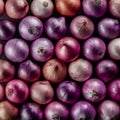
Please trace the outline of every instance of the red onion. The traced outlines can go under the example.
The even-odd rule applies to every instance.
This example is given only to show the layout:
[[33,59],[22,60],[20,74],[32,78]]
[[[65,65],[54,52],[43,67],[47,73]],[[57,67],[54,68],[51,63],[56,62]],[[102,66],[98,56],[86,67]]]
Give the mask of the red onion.
[[76,17],[72,20],[72,21],[70,25],[70,31],[72,35],[76,38],[80,40],[84,40],[89,38],[89,36],[90,38],[94,31],[94,24],[93,23],[88,17],[84,16],[78,16]]
[[100,17],[104,15],[107,9],[107,1],[105,0],[83,0],[82,7],[83,5],[83,10],[86,15],[96,18]]
[[28,56],[29,52],[29,48],[26,42],[21,39],[17,38],[15,38],[10,40],[5,44],[5,48],[4,51],[7,58],[13,62],[21,62],[25,60]]
[[61,17],[57,18],[56,17],[52,17],[48,19],[45,23],[45,31],[49,38],[50,37],[52,39],[58,40],[65,36],[67,31],[67,29],[65,17]]
[[0,43],[0,56],[2,56],[3,50],[3,44]]
[[114,61],[107,59],[100,61],[97,65],[95,69],[96,71],[97,76],[105,82],[106,82],[110,81],[114,79],[118,73],[118,67],[114,62]]
[[40,37],[43,31],[43,25],[41,21],[41,20],[36,17],[32,16],[28,16],[24,18],[20,21],[19,26],[19,32],[23,39],[24,38],[25,40],[32,41]]
[[99,106],[97,110],[99,118],[99,120],[120,120],[120,106],[115,102],[111,100],[106,100],[102,102]]
[[46,120],[68,120],[69,114],[69,110],[66,105],[62,103],[57,101],[54,101],[52,102],[46,106],[45,111],[45,116]]
[[65,62],[71,62],[78,58],[78,57],[80,53],[80,45],[77,40],[71,37],[65,37],[61,39],[57,42],[55,50],[56,56],[61,60]]
[[93,79],[90,79],[84,83],[82,89],[82,93],[85,99],[91,102],[97,103],[101,101],[105,98],[106,94],[106,87],[104,83],[100,80],[95,78],[91,78]]
[[70,77],[74,80],[79,82],[83,82],[90,78],[92,74],[93,71],[92,64],[88,61],[84,59],[78,59],[74,61],[69,64],[68,70]]
[[120,60],[120,38],[115,38],[117,39],[113,39],[108,45],[108,52],[110,57],[115,60]]
[[54,9],[54,5],[52,1],[53,0],[33,0],[31,4],[31,11],[33,15],[38,17],[42,19],[44,19],[50,17],[52,14]]
[[43,120],[43,111],[39,105],[35,103],[26,103],[25,105],[24,103],[20,109],[20,120]]
[[5,90],[6,96],[8,100],[14,103],[18,103],[17,104],[24,102],[28,97],[29,93],[29,89],[26,83],[18,79],[13,79],[15,80],[11,80],[11,81],[7,83]]
[[81,0],[55,0],[55,2],[56,8],[59,13],[64,16],[71,17],[76,15],[80,9],[81,5]]
[[33,83],[31,87],[30,88],[30,96],[33,101],[37,103],[42,105],[47,104],[52,101],[52,100],[54,96],[54,91],[52,87],[48,81],[38,81],[34,83]]
[[20,19],[26,16],[27,12],[28,14],[29,6],[27,0],[7,0],[5,6],[6,12],[9,17],[15,19]]
[[2,16],[4,12],[4,9],[5,5],[3,0],[0,0],[0,16]]
[[14,65],[9,62],[10,61],[0,59],[0,82],[5,82],[9,81],[14,77],[15,73],[15,69]]
[[80,89],[78,85],[74,82],[70,81],[64,81],[58,85],[56,93],[59,100],[60,100],[65,103],[72,104],[74,103],[79,99],[80,95]]
[[108,93],[111,99],[112,98],[113,100],[120,101],[120,79],[117,79],[109,83],[108,88]]
[[1,83],[0,86],[0,101],[2,101],[4,97],[5,94],[4,87]]
[[0,20],[0,40],[8,40],[13,38],[15,34],[16,30],[16,23],[6,19],[2,19],[4,20]]
[[49,39],[45,38],[39,38],[33,42],[30,48],[31,54],[34,59],[40,62],[44,62],[50,59],[50,57],[51,59],[54,53],[54,45],[53,44]]
[[84,43],[83,48],[83,55],[88,59],[92,61],[97,61],[103,58],[105,54],[106,50],[106,46],[104,42],[104,41],[99,38],[95,37],[91,37],[93,38],[90,38]]
[[16,120],[18,115],[18,108],[11,104],[11,103],[7,101],[4,101],[0,102],[0,119],[3,120]]
[[71,116],[72,118],[70,119],[75,120],[95,120],[96,112],[96,111],[93,105],[86,101],[80,101],[76,103],[72,106],[71,111]]
[[18,68],[18,77],[23,80],[27,82],[33,82],[39,79],[40,78],[41,70],[39,66],[30,60],[28,60],[26,61],[21,63]]
[[48,61],[44,64],[43,69],[43,75],[45,79],[49,81],[54,83],[58,83],[62,81],[66,78],[67,74],[67,67],[64,62],[61,61],[57,59],[52,59]]
[[100,36],[107,39],[111,39],[115,38],[119,35],[120,31],[120,25],[118,20],[117,19],[109,18],[105,18],[101,20],[98,24],[98,31]]

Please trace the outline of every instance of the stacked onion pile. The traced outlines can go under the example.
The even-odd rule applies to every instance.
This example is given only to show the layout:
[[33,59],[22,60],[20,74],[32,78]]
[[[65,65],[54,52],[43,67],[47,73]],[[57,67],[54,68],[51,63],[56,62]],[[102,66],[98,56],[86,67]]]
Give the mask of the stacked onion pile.
[[120,0],[43,0],[8,0],[6,1],[0,0],[0,67],[0,120],[77,120],[120,120],[120,73],[119,69],[120,65],[119,63],[120,57]]

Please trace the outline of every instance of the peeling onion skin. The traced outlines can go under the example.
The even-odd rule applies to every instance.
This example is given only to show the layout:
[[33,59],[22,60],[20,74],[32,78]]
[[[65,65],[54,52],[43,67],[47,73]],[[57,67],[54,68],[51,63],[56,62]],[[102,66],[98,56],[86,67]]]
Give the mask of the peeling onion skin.
[[21,19],[27,15],[29,8],[28,2],[25,0],[7,0],[5,5],[5,9],[8,16],[13,19]]
[[81,1],[79,0],[55,0],[56,10],[57,8],[58,13],[59,13],[64,16],[71,17],[76,15],[80,9],[81,7]]
[[48,61],[44,64],[43,69],[43,75],[45,79],[51,82],[55,83],[59,83],[65,79],[67,75],[67,68],[66,64],[58,59],[52,59]]
[[2,101],[5,95],[5,92],[4,87],[1,83],[0,86],[0,101]]
[[3,0],[0,0],[0,16],[2,16],[4,12],[5,8],[5,5]]
[[0,103],[0,119],[3,120],[16,120],[18,115],[18,108],[14,106],[12,106],[14,105],[7,101],[3,101],[1,102]]

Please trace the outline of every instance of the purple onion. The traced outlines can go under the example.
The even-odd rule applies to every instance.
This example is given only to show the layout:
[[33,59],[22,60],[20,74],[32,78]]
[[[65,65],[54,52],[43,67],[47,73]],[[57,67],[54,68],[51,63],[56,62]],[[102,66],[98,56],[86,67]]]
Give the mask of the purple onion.
[[103,60],[98,63],[95,69],[96,71],[97,76],[105,82],[106,82],[110,81],[114,79],[118,73],[118,67],[114,62],[114,61],[107,59],[105,60]]
[[64,81],[62,82],[58,85],[56,93],[59,100],[60,100],[65,103],[69,104],[73,104],[74,103],[79,99],[80,95],[80,89],[78,85],[74,82],[70,81]]
[[49,39],[45,38],[39,38],[33,42],[30,49],[31,50],[31,54],[34,59],[40,62],[44,62],[50,59],[50,57],[51,59],[54,53],[54,45],[53,44]]
[[22,38],[26,39],[24,40],[32,41],[39,38],[42,34],[43,30],[43,25],[41,21],[41,20],[36,17],[32,16],[28,16],[24,18],[20,21],[19,26],[19,32]]
[[65,17],[61,17],[57,18],[56,17],[52,17],[48,19],[45,23],[45,31],[49,38],[50,37],[52,39],[58,40],[65,36],[67,31],[66,20],[65,22]]
[[105,54],[106,50],[106,46],[104,42],[104,41],[99,38],[95,37],[93,37],[89,39],[83,44],[83,55],[88,59],[92,61],[97,61],[103,58]]
[[98,24],[98,31],[100,36],[107,39],[111,39],[115,38],[119,35],[120,31],[120,25],[118,20],[117,19],[109,18],[105,18],[101,20]]
[[3,50],[3,45],[4,44],[0,43],[0,56],[2,56]]
[[18,68],[18,77],[23,80],[27,82],[33,82],[39,79],[40,77],[41,71],[39,66],[30,60],[28,60],[26,61],[21,63]]
[[8,40],[13,38],[15,34],[16,30],[16,23],[9,20],[3,19],[5,20],[0,20],[0,40]]
[[25,60],[28,56],[29,52],[29,47],[26,42],[21,39],[17,38],[16,38],[9,40],[5,45],[4,51],[7,58],[13,62],[21,62]]
[[73,36],[78,39],[83,40],[87,39],[93,34],[94,30],[94,24],[93,23],[88,17],[84,16],[78,16],[76,17],[72,20],[72,21],[70,25],[70,31]]
[[39,105],[35,103],[25,103],[25,105],[24,103],[20,109],[20,120],[43,120],[43,111],[40,106],[41,105]]
[[80,101],[76,103],[72,106],[71,110],[71,114],[72,120],[95,120],[96,112],[96,111],[93,105],[86,101]]
[[82,4],[84,13],[89,16],[96,18],[100,17],[104,15],[107,9],[107,1],[105,0],[83,0]]
[[82,89],[82,93],[85,99],[91,102],[96,103],[101,101],[105,98],[106,94],[106,87],[104,83],[100,80],[95,78],[91,79],[90,79],[86,81],[83,85]]
[[45,110],[45,114],[44,112],[46,120],[70,120],[68,119],[69,117],[69,110],[66,105],[62,103],[57,101],[54,101],[50,103],[46,106]]

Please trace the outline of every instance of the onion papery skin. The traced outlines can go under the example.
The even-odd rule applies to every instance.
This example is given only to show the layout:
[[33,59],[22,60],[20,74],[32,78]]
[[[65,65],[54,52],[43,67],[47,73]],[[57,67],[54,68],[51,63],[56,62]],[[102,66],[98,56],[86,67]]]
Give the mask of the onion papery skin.
[[2,16],[5,10],[5,5],[3,0],[0,0],[0,16]]
[[53,83],[59,83],[64,80],[65,80],[65,79],[67,75],[67,68],[66,64],[58,59],[52,59],[48,61],[44,64],[42,72],[43,72],[43,75],[45,79]]

